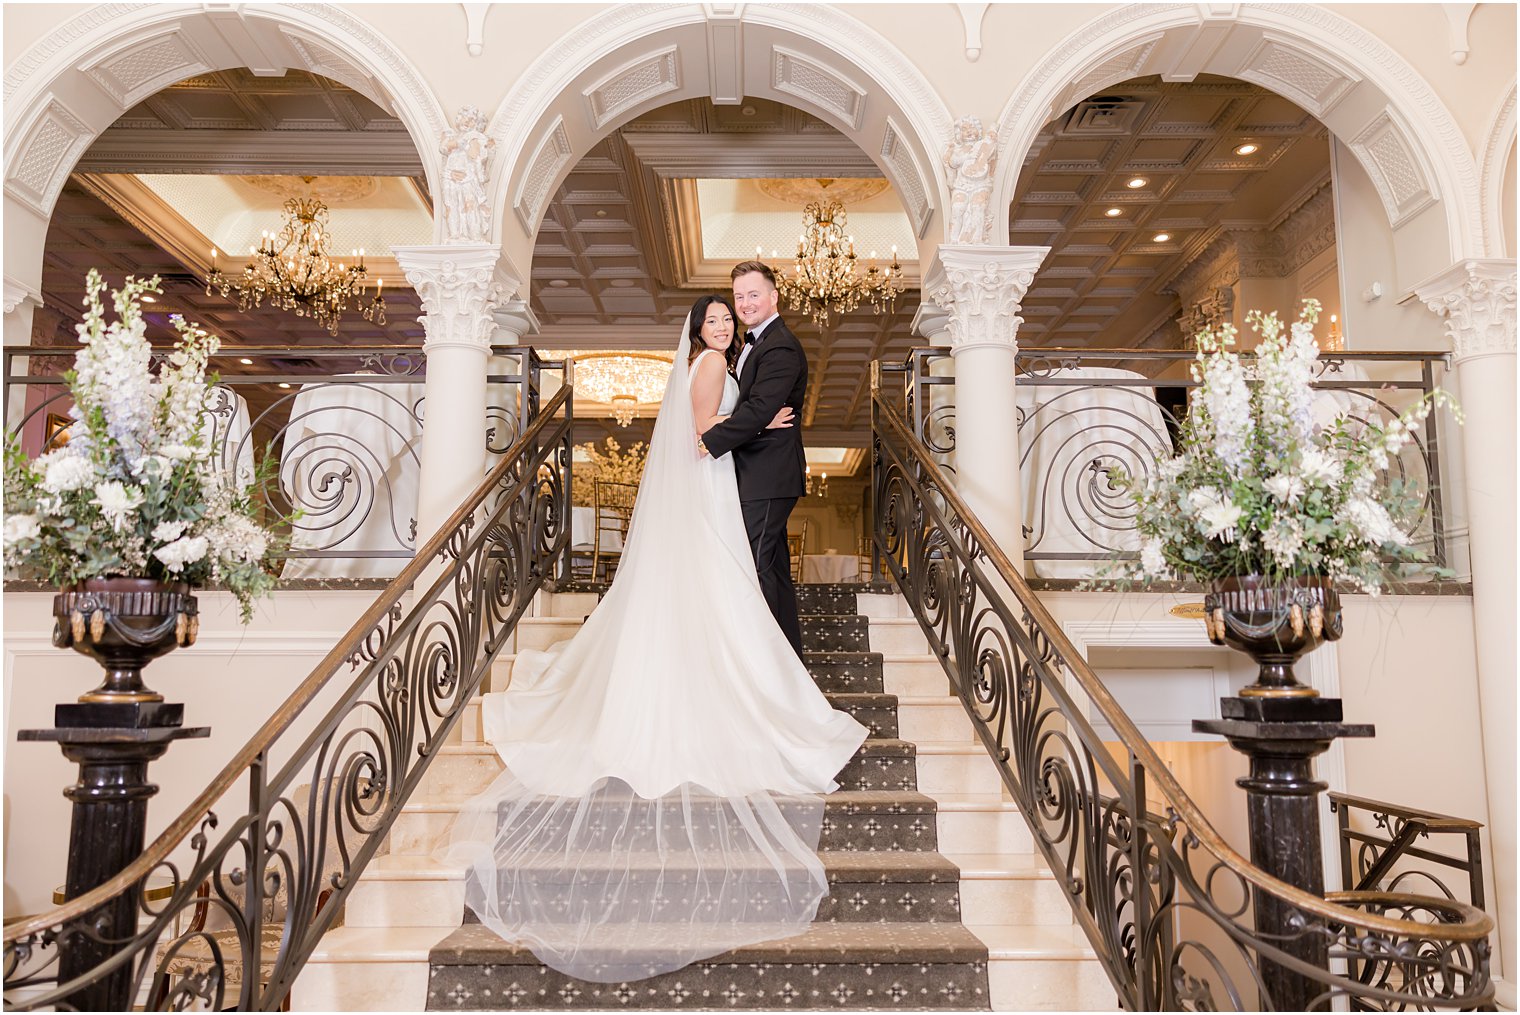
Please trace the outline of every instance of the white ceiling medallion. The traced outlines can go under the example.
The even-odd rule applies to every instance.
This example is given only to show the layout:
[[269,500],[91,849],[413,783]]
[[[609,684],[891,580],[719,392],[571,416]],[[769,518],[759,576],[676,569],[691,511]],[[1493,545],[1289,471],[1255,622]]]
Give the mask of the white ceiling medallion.
[[1307,52],[1294,41],[1270,32],[1263,32],[1261,42],[1242,63],[1235,76],[1274,91],[1290,99],[1321,120],[1359,80],[1354,74],[1333,67]]
[[922,239],[926,231],[933,209],[922,169],[904,133],[891,116],[888,116],[881,152],[888,166],[899,197],[914,226],[915,235]]
[[668,93],[679,90],[681,86],[677,47],[671,46],[627,63],[604,77],[584,92],[593,128],[599,133],[626,111]]
[[1366,168],[1384,204],[1392,226],[1396,228],[1409,218],[1437,201],[1429,186],[1429,176],[1422,166],[1406,133],[1394,118],[1390,109],[1386,109],[1348,143]]
[[160,34],[139,40],[82,68],[83,72],[125,109],[134,106],[143,99],[176,82],[205,73],[213,69],[209,62],[193,44],[177,22]]
[[42,109],[12,156],[6,160],[10,167],[6,175],[6,191],[46,219],[71,169],[93,140],[94,135],[88,126],[54,97]]
[[531,234],[535,231],[542,210],[561,171],[572,158],[572,149],[565,130],[563,117],[556,116],[537,144],[528,163],[528,169],[519,185],[513,201],[515,211],[524,228]]
[[777,46],[773,50],[772,85],[777,91],[797,97],[816,109],[829,113],[846,124],[849,130],[860,130],[867,95],[863,89],[831,68],[792,50]]

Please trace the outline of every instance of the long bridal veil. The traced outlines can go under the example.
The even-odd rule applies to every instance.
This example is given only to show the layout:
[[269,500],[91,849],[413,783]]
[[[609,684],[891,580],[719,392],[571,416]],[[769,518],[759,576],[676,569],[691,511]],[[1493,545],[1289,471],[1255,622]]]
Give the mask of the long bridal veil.
[[546,652],[520,652],[507,692],[486,695],[481,709],[485,732],[507,766],[493,784],[464,808],[452,834],[448,858],[466,866],[466,903],[481,921],[507,940],[525,943],[545,965],[581,979],[613,983],[656,975],[741,946],[804,933],[829,889],[818,849],[826,793],[865,735],[864,727],[827,704],[765,609],[740,515],[731,462],[702,460],[695,445],[687,359],[690,344],[683,329],[614,583],[575,638]]

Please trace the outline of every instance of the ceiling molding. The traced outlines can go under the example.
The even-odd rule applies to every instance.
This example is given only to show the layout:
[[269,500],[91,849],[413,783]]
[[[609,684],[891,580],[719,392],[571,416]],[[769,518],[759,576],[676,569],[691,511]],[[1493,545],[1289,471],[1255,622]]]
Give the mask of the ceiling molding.
[[700,143],[694,143],[692,134],[624,131],[621,139],[640,164],[662,177],[700,178],[809,177],[815,176],[880,178],[885,174],[855,143],[841,136],[716,133],[702,134]]
[[103,132],[76,165],[77,172],[97,174],[115,173],[266,174],[422,176],[424,167],[411,137],[403,131],[261,131],[222,129],[112,129]]

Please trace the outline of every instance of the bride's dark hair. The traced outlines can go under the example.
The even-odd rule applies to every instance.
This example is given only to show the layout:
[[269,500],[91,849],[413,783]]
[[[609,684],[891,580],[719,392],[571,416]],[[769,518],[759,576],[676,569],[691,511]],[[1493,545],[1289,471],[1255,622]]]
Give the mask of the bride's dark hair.
[[739,332],[737,315],[728,299],[719,295],[704,295],[696,300],[691,309],[689,329],[690,349],[689,362],[708,347],[700,334],[709,307],[715,303],[721,303],[735,323],[734,337],[724,354],[728,369],[732,372],[736,367],[742,345]]

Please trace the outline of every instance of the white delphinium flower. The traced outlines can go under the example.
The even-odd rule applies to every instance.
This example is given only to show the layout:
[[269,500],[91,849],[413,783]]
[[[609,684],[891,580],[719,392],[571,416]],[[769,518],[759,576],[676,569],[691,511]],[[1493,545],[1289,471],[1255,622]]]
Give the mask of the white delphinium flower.
[[186,321],[179,315],[172,315],[171,321],[182,336],[180,344],[163,368],[155,388],[160,408],[158,426],[161,439],[168,444],[187,447],[204,443],[202,435],[202,415],[206,398],[205,373],[209,357],[219,349],[219,340],[201,328]]
[[1304,482],[1300,477],[1283,473],[1279,473],[1266,480],[1263,485],[1268,494],[1282,504],[1295,504],[1304,492]]
[[130,522],[132,513],[142,504],[143,492],[135,487],[127,487],[121,482],[113,480],[96,484],[94,488],[95,497],[89,502],[99,507],[116,532],[121,533]]
[[146,326],[137,299],[145,291],[159,291],[157,283],[129,279],[123,290],[114,294],[115,306],[119,320],[106,326],[97,294],[105,287],[97,271],[91,271],[87,284],[91,296],[86,302],[91,308],[77,329],[84,347],[76,357],[74,393],[76,404],[71,413],[75,419],[86,420],[92,407],[98,407],[104,416],[106,435],[127,454],[146,443],[151,433],[154,410],[153,381],[149,370],[152,353],[145,334]]
[[[1238,477],[1244,470],[1253,423],[1250,405],[1251,400],[1244,369],[1234,354],[1220,351],[1202,374],[1199,396],[1206,415],[1205,437],[1216,457],[1223,463],[1230,475]],[[1227,336],[1233,336],[1233,329],[1227,329]]]
[[39,459],[43,474],[42,487],[51,494],[59,494],[81,489],[90,485],[96,477],[94,467],[86,456],[66,449],[60,449]]
[[209,540],[203,536],[195,536],[181,538],[154,551],[154,556],[161,560],[170,572],[177,574],[188,564],[201,560],[206,554],[209,548]]

